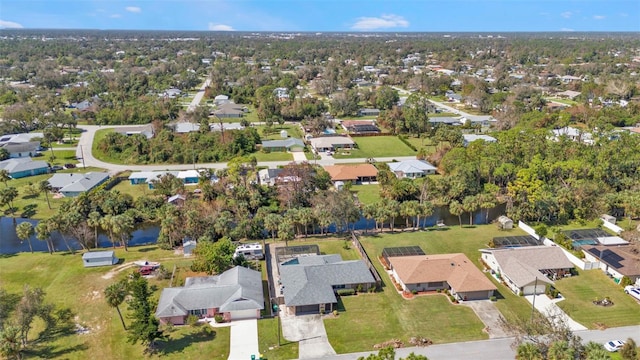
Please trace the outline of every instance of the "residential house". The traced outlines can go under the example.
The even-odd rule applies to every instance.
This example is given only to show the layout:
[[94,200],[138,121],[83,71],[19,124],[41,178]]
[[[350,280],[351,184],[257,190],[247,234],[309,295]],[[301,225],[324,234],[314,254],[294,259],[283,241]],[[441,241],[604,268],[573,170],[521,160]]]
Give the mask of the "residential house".
[[599,245],[601,246],[582,247],[582,251],[585,255],[585,260],[592,262],[599,262],[600,268],[612,277],[619,283],[624,276],[628,277],[632,283],[637,283],[640,278],[640,256],[633,245],[611,246]]
[[305,146],[304,142],[300,139],[294,138],[286,138],[288,139],[274,140],[262,140],[262,149],[265,150],[275,152],[285,152],[289,151],[294,152],[300,152],[304,150]]
[[189,133],[194,132],[198,132],[200,129],[200,124],[196,123],[186,122],[178,122],[173,125],[174,129],[175,132],[181,134]]
[[458,126],[462,125],[460,118],[444,117],[429,117],[428,121],[432,126],[439,125],[451,125]]
[[110,250],[108,251],[94,251],[83,253],[82,258],[84,267],[88,267],[109,266],[117,264],[119,260],[115,255],[114,251]]
[[562,98],[566,98],[572,100],[581,95],[581,92],[569,90],[567,90],[565,91],[556,93],[555,96]]
[[155,314],[162,324],[184,325],[189,315],[193,315],[199,318],[212,318],[217,315],[221,315],[225,320],[258,319],[260,315],[260,310],[264,309],[264,299],[261,273],[241,266],[237,266],[218,275],[198,277],[188,277],[185,281],[185,285],[181,287],[163,288]]
[[159,94],[160,97],[173,98],[175,98],[181,95],[182,91],[180,89],[174,88],[169,88],[171,89],[166,89],[163,93]]
[[288,100],[290,96],[287,88],[283,87],[280,87],[273,90],[275,96],[279,101],[283,101]]
[[61,173],[55,174],[48,180],[53,190],[67,197],[74,197],[79,195],[82,193],[87,192],[100,185],[108,181],[109,177],[109,173],[97,172],[90,172],[85,174],[75,173]]
[[391,162],[387,164],[392,172],[400,179],[404,178],[408,178],[413,179],[423,177],[427,175],[432,175],[436,173],[437,168],[428,162],[424,160],[408,160],[397,162]]
[[594,144],[591,133],[585,132],[580,129],[575,128],[567,126],[559,129],[553,129],[552,132],[553,140],[558,141],[562,137],[566,137],[574,141],[578,142],[582,142],[586,144]]
[[447,101],[451,102],[460,103],[462,100],[462,96],[450,90],[446,92],[445,96],[447,100]]
[[213,115],[219,118],[242,118],[248,109],[245,105],[241,105],[228,102],[230,103],[225,103],[221,105],[215,110],[213,111]]
[[263,169],[258,171],[258,179],[260,184],[263,185],[267,185],[272,186],[276,184],[277,180],[282,172],[285,170],[281,168],[273,169],[268,169],[270,168],[266,169]]
[[344,120],[339,124],[347,131],[351,133],[361,134],[372,133],[380,133],[380,129],[376,126],[375,121],[371,120]]
[[0,169],[4,169],[8,172],[10,177],[15,179],[20,178],[48,173],[50,170],[49,165],[44,161],[34,161],[30,158],[22,158],[8,159],[0,162]]
[[396,256],[388,258],[388,264],[391,271],[391,275],[404,291],[431,291],[448,289],[458,300],[476,300],[489,299],[497,289],[493,283],[462,253],[448,254],[421,255],[409,256]]
[[186,170],[184,171],[179,171],[176,177],[182,180],[185,185],[193,184],[197,184],[199,181],[200,176],[200,172],[196,170]]
[[6,134],[0,136],[0,146],[9,143],[16,143],[14,144],[23,143],[27,143],[32,141],[35,139],[44,139],[44,133],[20,133],[18,134]]
[[77,103],[71,103],[69,107],[75,109],[79,111],[88,111],[92,107],[92,103],[87,100],[84,100],[84,101]]
[[220,132],[224,130],[224,131],[237,130],[241,130],[245,128],[241,123],[225,123],[213,122],[215,123],[210,123],[210,130],[212,131],[216,131]]
[[215,106],[219,106],[226,103],[230,102],[229,97],[229,96],[221,94],[216,96],[215,95],[214,102]]
[[378,172],[377,168],[370,164],[360,164],[358,165],[338,165],[324,166],[324,169],[328,172],[331,177],[332,182],[336,183],[340,181],[342,182],[351,181],[353,184],[367,182],[375,182]]
[[514,293],[528,295],[545,293],[547,285],[553,285],[555,280],[570,274],[574,266],[566,256],[561,248],[557,246],[527,246],[514,248],[498,249],[481,249],[481,257],[484,263],[495,273],[497,277],[503,280]]
[[279,264],[279,268],[281,287],[281,294],[284,298],[285,311],[290,314],[300,315],[330,312],[337,308],[336,291],[340,289],[357,289],[364,292],[375,285],[375,281],[369,269],[362,260],[353,260],[345,261],[337,254],[329,255],[315,255],[296,257]]
[[128,136],[138,135],[142,135],[149,139],[153,138],[154,134],[154,129],[152,124],[146,124],[148,125],[136,126],[130,126],[119,128],[114,129],[115,132]]
[[379,116],[380,112],[380,110],[379,109],[369,108],[363,108],[358,111],[358,115],[361,116]]
[[40,153],[40,149],[41,149],[39,141],[30,141],[28,142],[18,142],[20,143],[8,142],[0,145],[0,147],[5,149],[9,153],[9,157],[12,158],[33,157]]
[[177,178],[182,180],[184,184],[196,184],[199,182],[200,172],[196,170],[187,170],[183,171],[159,171],[139,172],[135,172],[131,174],[128,178],[132,185],[141,184],[148,184],[149,189],[153,189],[153,180],[160,180],[160,178],[164,176],[171,175]]
[[179,207],[183,206],[186,200],[186,197],[180,194],[177,194],[172,196],[167,199],[167,203]]
[[341,150],[348,149],[353,149],[356,147],[356,143],[349,137],[341,136],[328,136],[324,137],[320,137],[308,139],[310,143],[315,152],[321,152]]
[[495,138],[488,135],[480,134],[463,134],[463,146],[467,146],[471,143],[478,140],[481,140],[488,143],[496,142],[497,141]]

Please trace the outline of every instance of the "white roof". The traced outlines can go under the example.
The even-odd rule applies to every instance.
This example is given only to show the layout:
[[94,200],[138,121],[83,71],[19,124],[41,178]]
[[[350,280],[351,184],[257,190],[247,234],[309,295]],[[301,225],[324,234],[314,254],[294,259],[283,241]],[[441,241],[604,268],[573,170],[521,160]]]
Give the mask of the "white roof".
[[185,170],[187,171],[182,171],[178,172],[177,177],[177,178],[181,179],[190,178],[196,177],[196,178],[200,176],[200,173],[196,170]]
[[486,142],[496,142],[496,139],[488,135],[478,134],[463,134],[463,138],[465,142],[470,143],[477,140],[483,140]]
[[390,170],[394,172],[413,173],[423,173],[427,171],[435,171],[438,169],[428,162],[423,160],[404,160],[406,161],[394,162],[388,163]]
[[629,242],[617,236],[608,236],[606,237],[598,237],[597,239],[600,244],[605,245],[625,245],[629,244]]

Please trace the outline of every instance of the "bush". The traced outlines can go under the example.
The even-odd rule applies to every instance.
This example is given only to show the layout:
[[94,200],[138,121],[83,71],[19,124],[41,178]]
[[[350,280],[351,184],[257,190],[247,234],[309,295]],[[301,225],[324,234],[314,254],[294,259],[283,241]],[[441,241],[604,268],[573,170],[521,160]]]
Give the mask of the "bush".
[[449,295],[449,298],[452,303],[457,303],[457,302],[456,298],[452,295]]
[[340,289],[336,291],[339,296],[346,296],[355,295],[356,292],[355,289]]
[[414,289],[415,290],[413,290],[410,292],[414,295],[417,295],[418,293],[418,291]]
[[436,291],[437,293],[441,293],[442,291],[443,290],[438,288]]
[[188,317],[187,315],[186,323],[191,326],[194,327],[198,326],[199,324],[198,320],[200,319],[197,316],[193,315],[189,315]]
[[338,316],[338,310],[333,310],[332,314],[335,316]]
[[629,277],[627,276],[623,276],[620,282],[620,285],[623,287],[625,287],[629,285],[632,285],[633,283]]
[[363,287],[362,284],[358,284],[356,288],[356,292],[359,293],[363,291]]
[[215,315],[214,317],[214,321],[217,323],[223,323],[224,321],[224,319],[222,315]]
[[498,301],[497,300],[496,296],[491,296],[490,299],[490,301],[494,302]]
[[398,138],[406,145],[411,149],[414,151],[418,151],[416,147],[411,144],[407,139],[406,136],[400,135],[398,135]]

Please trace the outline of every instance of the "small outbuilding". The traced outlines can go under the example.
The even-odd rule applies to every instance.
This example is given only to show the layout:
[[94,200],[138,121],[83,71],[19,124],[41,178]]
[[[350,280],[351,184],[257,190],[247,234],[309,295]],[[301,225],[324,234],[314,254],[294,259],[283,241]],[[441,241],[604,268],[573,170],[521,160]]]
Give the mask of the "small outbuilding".
[[118,263],[119,259],[115,255],[114,251],[97,251],[84,253],[82,257],[84,267],[110,266]]
[[196,247],[197,243],[195,240],[187,240],[189,241],[184,241],[183,246],[183,253],[185,257],[190,256],[193,254],[193,251]]
[[498,222],[500,229],[504,229],[502,230],[509,229],[513,229],[513,220],[509,218],[506,216],[503,215],[498,218]]

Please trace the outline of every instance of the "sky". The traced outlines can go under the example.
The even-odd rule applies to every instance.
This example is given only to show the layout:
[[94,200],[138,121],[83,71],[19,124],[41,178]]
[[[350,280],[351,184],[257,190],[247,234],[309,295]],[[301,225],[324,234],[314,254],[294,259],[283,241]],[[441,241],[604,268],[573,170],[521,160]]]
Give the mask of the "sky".
[[342,32],[431,32],[594,31],[640,31],[640,0],[136,0],[0,0],[0,28],[75,29],[169,30],[226,31]]

